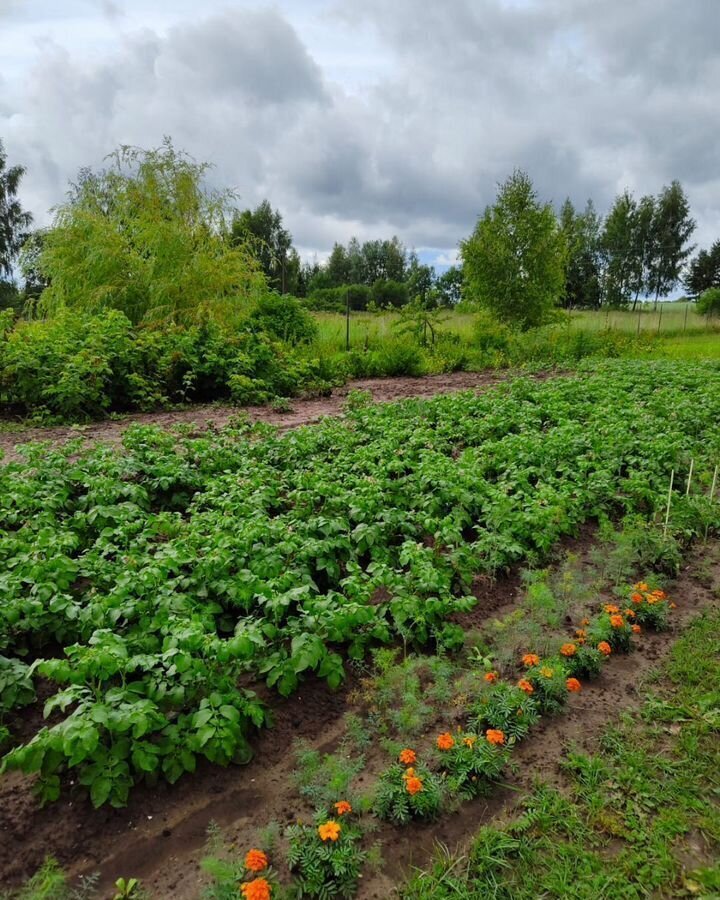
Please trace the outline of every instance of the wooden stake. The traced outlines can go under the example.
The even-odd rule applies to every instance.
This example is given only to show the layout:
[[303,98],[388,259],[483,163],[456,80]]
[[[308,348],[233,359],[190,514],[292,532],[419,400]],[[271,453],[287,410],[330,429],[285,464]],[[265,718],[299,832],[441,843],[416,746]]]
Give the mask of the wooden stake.
[[671,505],[672,492],[674,480],[674,469],[672,468],[671,473],[666,512],[663,535],[666,539]]
[[[716,465],[714,471],[713,479],[712,481],[709,501],[711,505],[712,504],[716,486],[717,482],[718,470],[718,465]],[[704,541],[706,544],[709,528],[709,522],[706,526],[704,536]]]
[[693,472],[694,463],[694,459],[691,459],[691,462],[688,477],[686,489],[686,496],[689,496],[690,489]]

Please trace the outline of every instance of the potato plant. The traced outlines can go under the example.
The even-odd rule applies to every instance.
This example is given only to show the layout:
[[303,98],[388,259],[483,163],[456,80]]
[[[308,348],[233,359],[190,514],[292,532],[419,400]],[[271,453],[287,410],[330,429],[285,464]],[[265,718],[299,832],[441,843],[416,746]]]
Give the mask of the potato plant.
[[[45,709],[55,722],[6,754],[4,767],[40,773],[39,787],[46,798],[57,797],[66,773],[88,786],[93,802],[122,804],[136,782],[178,778],[202,757],[222,766],[249,758],[252,731],[265,722],[265,709],[246,685],[259,677],[286,696],[311,672],[336,689],[344,679],[344,658],[362,659],[371,645],[400,642],[404,647],[446,644],[448,619],[473,607],[472,579],[478,572],[496,572],[524,558],[535,562],[588,518],[633,513],[650,519],[664,511],[671,468],[677,473],[673,512],[684,523],[718,526],[718,510],[703,498],[703,476],[720,456],[720,372],[715,365],[613,362],[574,376],[539,382],[521,379],[479,397],[471,393],[379,406],[357,405],[339,419],[280,435],[266,427],[238,426],[201,437],[137,426],[126,431],[122,452],[100,446],[80,452],[78,447],[28,446],[23,462],[0,466],[0,714],[32,700],[33,678],[39,675],[57,687]],[[693,458],[696,475],[690,497],[684,497],[683,475]]]

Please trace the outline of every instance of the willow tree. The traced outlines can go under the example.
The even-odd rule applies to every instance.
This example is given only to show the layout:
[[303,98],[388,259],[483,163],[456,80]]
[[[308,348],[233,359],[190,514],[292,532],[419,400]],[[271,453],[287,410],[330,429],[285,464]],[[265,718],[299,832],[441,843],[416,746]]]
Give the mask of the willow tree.
[[53,224],[44,237],[38,265],[49,284],[40,299],[40,309],[50,314],[67,307],[92,313],[109,307],[122,311],[133,323],[154,322],[188,324],[209,319],[228,321],[239,317],[266,288],[264,276],[248,245],[228,240],[234,198],[230,193],[207,190],[204,183],[208,165],[195,162],[166,139],[161,147],[150,151],[124,146],[109,157],[110,166],[98,172],[82,170],[65,203],[56,208]]

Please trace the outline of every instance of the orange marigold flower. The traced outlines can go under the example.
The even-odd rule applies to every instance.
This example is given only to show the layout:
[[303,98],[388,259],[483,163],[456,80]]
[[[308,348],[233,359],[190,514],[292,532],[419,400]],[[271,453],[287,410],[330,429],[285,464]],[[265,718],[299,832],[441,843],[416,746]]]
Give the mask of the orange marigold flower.
[[669,606],[671,609],[675,609],[677,608],[675,603],[674,602],[670,602]]
[[566,680],[566,687],[569,692],[579,692],[581,689],[581,684],[579,680],[575,678],[571,677]]
[[652,592],[655,597],[659,600],[664,600],[667,596],[665,592],[661,590],[656,590]]
[[640,634],[642,630],[640,625],[634,623],[631,627],[632,632],[635,634]]
[[486,682],[491,684],[496,682],[498,679],[497,673],[491,671],[484,674],[484,679]]
[[637,593],[633,593],[631,596],[631,599],[633,603],[639,604],[643,602],[643,598],[641,594]]
[[423,790],[423,783],[421,779],[414,776],[405,778],[406,784],[406,788],[407,792],[411,795],[415,795]]
[[477,736],[470,735],[465,737],[464,737],[463,741],[464,745],[472,749],[477,740]]
[[611,614],[615,614],[619,613],[619,606],[612,604],[606,604],[604,607],[605,612]]
[[576,654],[577,648],[574,643],[566,643],[561,646],[560,650],[560,654],[566,657],[570,657]]
[[647,583],[643,582],[640,582],[636,584],[635,583],[634,588],[638,591],[647,591],[648,587]]
[[586,631],[583,629],[576,629],[575,635],[576,634],[577,639],[582,639],[586,637]]
[[621,615],[611,615],[610,620],[610,624],[615,628],[619,628],[624,627],[625,621]]
[[534,689],[532,685],[529,681],[525,679],[521,679],[518,683],[518,687],[524,692],[529,695],[533,693]]
[[453,747],[455,742],[453,737],[448,731],[439,735],[437,739],[437,745],[440,750],[448,750]]
[[486,729],[486,738],[489,743],[495,745],[503,745],[505,742],[505,737],[504,732],[498,729]]
[[636,613],[631,609],[627,609],[625,610],[624,611],[624,615],[629,618],[636,618]]
[[581,622],[582,627],[583,626],[586,626],[590,624],[590,620],[588,618],[584,618]]
[[335,803],[334,807],[338,815],[341,816],[352,812],[352,807],[350,803],[344,800]]
[[241,885],[241,890],[244,900],[270,900],[271,896],[271,886],[265,878],[257,878],[250,882],[246,882]]
[[609,656],[612,651],[611,647],[609,643],[605,641],[601,641],[598,645],[597,649],[605,656]]
[[268,859],[266,855],[263,851],[256,849],[250,849],[247,853],[245,859],[245,866],[249,871],[256,872],[260,872],[268,867]]
[[332,820],[330,820],[320,825],[317,830],[320,837],[323,841],[337,841],[340,835],[341,829],[340,824]]
[[407,748],[401,751],[399,755],[399,761],[406,765],[411,765],[417,761],[417,757],[415,751],[411,749]]
[[541,669],[541,674],[546,678],[550,678],[554,675],[554,670],[551,668],[546,666]]
[[527,667],[536,666],[540,661],[539,656],[533,653],[526,653],[522,658],[522,664]]

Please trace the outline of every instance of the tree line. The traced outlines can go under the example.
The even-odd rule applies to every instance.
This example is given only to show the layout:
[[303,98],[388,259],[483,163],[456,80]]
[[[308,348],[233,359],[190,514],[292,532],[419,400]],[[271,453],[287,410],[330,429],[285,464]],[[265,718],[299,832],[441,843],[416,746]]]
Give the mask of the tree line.
[[[267,291],[299,297],[316,309],[405,307],[410,302],[429,308],[454,305],[463,300],[489,307],[499,318],[528,326],[545,321],[553,308],[636,307],[641,298],[657,301],[675,290],[681,279],[692,298],[720,287],[720,240],[690,259],[694,248],[689,242],[695,227],[686,193],[676,180],[656,194],[636,198],[627,190],[619,195],[603,218],[591,201],[580,211],[567,199],[557,214],[551,204],[540,201],[527,173],[516,171],[499,187],[496,201],[485,209],[468,238],[460,242],[460,263],[439,274],[397,238],[335,243],[326,262],[302,261],[280,212],[266,199],[255,208],[237,209],[230,194],[206,192],[201,185],[207,168],[175,150],[169,140],[157,151],[123,148],[112,157],[112,165],[98,173],[82,169],[66,203],[57,208],[51,228],[32,231],[32,216],[19,204],[18,191],[25,169],[20,165],[10,166],[0,141],[0,306],[18,307],[42,297],[57,306],[91,286],[84,303],[93,304],[121,292],[124,305],[140,319],[154,295],[174,310],[186,303],[202,304],[243,291],[255,294]],[[128,251],[129,234],[139,248],[136,254]],[[18,264],[23,277],[20,287],[15,283]]]

